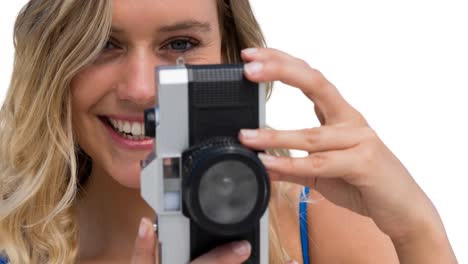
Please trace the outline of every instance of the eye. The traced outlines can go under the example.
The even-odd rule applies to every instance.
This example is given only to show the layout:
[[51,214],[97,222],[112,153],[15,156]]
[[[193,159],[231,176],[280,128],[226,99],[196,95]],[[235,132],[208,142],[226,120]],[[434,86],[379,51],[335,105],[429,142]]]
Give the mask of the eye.
[[194,48],[199,45],[199,42],[196,40],[188,38],[178,38],[180,39],[175,39],[171,41],[166,45],[165,44],[164,49],[167,49],[176,52],[183,52],[188,51]]
[[110,51],[115,49],[119,49],[120,48],[119,46],[114,39],[110,38],[105,44],[103,48],[103,51]]
[[181,50],[185,50],[191,48],[192,44],[189,42],[185,40],[177,40],[173,41],[169,44],[171,48],[171,49],[179,51]]

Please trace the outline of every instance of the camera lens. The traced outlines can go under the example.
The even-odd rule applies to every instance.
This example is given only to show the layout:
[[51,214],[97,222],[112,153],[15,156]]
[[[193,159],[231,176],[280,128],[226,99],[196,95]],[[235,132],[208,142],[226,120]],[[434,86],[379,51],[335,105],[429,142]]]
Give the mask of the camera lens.
[[270,189],[268,176],[265,168],[255,152],[246,148],[232,138],[221,137],[208,140],[184,152],[182,156],[183,162],[183,185],[184,213],[203,229],[211,233],[225,236],[248,232],[262,216],[268,205]]
[[229,160],[216,163],[207,170],[201,178],[199,192],[200,205],[203,212],[208,218],[217,223],[222,224],[235,224],[247,217],[254,207],[257,200],[258,186],[257,180],[254,171],[245,164],[236,160]]

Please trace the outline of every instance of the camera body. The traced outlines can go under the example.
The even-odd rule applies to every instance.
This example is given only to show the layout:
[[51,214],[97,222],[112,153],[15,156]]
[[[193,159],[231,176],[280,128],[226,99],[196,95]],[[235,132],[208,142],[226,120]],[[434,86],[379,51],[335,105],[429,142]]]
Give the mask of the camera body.
[[266,85],[251,82],[243,76],[243,65],[178,65],[157,67],[156,71],[158,92],[156,99],[156,108],[145,110],[145,135],[155,137],[155,148],[146,161],[142,161],[141,186],[142,196],[157,213],[156,223],[159,241],[159,263],[166,264],[188,263],[192,260],[219,245],[238,240],[248,240],[252,246],[251,257],[245,263],[268,263],[268,205],[270,194],[270,184],[266,169],[258,158],[256,152],[241,145],[237,138],[240,129],[265,127],[265,115]]

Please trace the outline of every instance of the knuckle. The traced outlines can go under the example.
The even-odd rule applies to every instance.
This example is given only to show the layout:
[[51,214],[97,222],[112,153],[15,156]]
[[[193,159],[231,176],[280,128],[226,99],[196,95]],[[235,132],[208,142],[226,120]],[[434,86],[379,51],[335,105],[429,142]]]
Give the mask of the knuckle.
[[362,144],[360,148],[359,149],[358,155],[357,166],[355,166],[356,170],[361,170],[369,168],[372,164],[376,157],[377,153],[377,149],[376,144],[372,143],[368,143]]
[[356,125],[360,125],[367,126],[368,125],[367,121],[362,113],[361,113],[357,110],[353,108],[353,111],[352,109],[351,113],[353,116],[353,123],[358,124]]
[[267,71],[273,73],[278,73],[283,74],[285,70],[284,69],[281,65],[277,60],[271,60],[273,61],[269,61],[268,64]]
[[323,137],[323,130],[318,128],[307,128],[309,129],[305,129],[301,132],[303,132],[306,146],[310,149],[314,149],[321,141]]
[[268,129],[264,130],[260,130],[261,139],[262,139],[266,142],[272,142],[276,141],[278,136],[276,131],[272,129]]
[[312,86],[317,87],[328,87],[331,85],[322,73],[317,69],[309,67],[310,74],[309,75],[309,82]]
[[291,174],[291,173],[295,173],[298,171],[297,169],[300,165],[298,160],[293,158],[281,158],[277,168],[280,173]]
[[378,136],[376,132],[370,127],[364,127],[363,132],[364,137],[365,141],[368,141],[373,142],[377,140],[378,140]]
[[311,169],[313,169],[315,171],[322,169],[325,166],[327,159],[326,155],[322,153],[311,154],[310,163]]
[[264,48],[267,50],[272,54],[269,55],[279,55],[284,54],[284,52],[276,48]]
[[297,63],[299,66],[300,67],[308,69],[312,69],[307,61],[304,60],[300,58],[295,58]]

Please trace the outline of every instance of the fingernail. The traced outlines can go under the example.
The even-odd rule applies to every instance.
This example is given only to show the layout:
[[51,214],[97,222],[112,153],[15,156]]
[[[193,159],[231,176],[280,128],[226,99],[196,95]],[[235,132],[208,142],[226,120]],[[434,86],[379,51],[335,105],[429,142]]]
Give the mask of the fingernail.
[[246,55],[252,55],[256,53],[257,53],[258,49],[256,48],[247,48],[243,50],[242,49],[242,53],[244,53]]
[[249,242],[247,241],[240,241],[238,242],[233,242],[232,245],[231,243],[233,252],[241,256],[244,256],[250,253],[251,247]]
[[252,139],[256,137],[257,137],[258,133],[258,131],[253,129],[241,129],[241,134],[243,138],[248,139]]
[[258,153],[258,156],[261,161],[266,164],[268,164],[274,162],[276,159],[276,157],[274,156],[262,153]]
[[250,75],[259,73],[262,69],[263,68],[263,64],[258,62],[250,62],[252,63],[245,64],[244,68],[246,72]]
[[298,264],[298,262],[294,260],[290,260],[292,261],[287,262],[287,264]]
[[141,238],[145,238],[147,235],[149,228],[150,224],[147,222],[149,222],[146,218],[142,218],[142,220],[141,220],[138,232],[139,237]]

